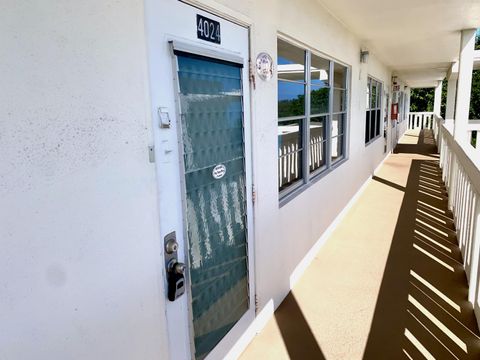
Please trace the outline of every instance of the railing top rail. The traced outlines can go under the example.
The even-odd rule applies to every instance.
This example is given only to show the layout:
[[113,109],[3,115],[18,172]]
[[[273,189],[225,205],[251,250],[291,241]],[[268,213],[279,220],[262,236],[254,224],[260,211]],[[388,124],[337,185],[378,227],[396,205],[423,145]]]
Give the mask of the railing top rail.
[[480,164],[480,158],[473,147],[469,144],[461,145],[453,138],[453,121],[449,120],[444,122],[442,118],[436,118],[437,121],[442,130],[442,135],[449,148],[455,155],[458,161],[463,168],[467,175],[471,184],[477,193],[480,194],[480,170],[477,164]]
[[480,120],[470,120],[468,121],[467,130],[470,131],[476,131],[480,130]]

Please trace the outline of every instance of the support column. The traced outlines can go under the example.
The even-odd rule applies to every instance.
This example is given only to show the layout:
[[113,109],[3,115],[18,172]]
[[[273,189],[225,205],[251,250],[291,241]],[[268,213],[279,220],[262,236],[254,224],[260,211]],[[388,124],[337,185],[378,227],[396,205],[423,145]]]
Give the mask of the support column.
[[439,81],[435,89],[434,102],[434,114],[439,117],[441,116],[441,109],[442,93],[442,89],[443,81]]
[[451,67],[447,76],[448,83],[447,92],[446,110],[445,119],[451,120],[454,119],[455,115],[456,94],[457,90],[458,68],[459,65],[457,61]]
[[411,95],[411,89],[412,88],[408,87],[405,92],[405,97],[407,113],[408,114],[410,113]]
[[458,80],[455,110],[454,135],[455,140],[461,144],[467,144],[468,142],[467,126],[468,126],[472,78],[474,51],[476,29],[470,29],[461,31],[461,39]]

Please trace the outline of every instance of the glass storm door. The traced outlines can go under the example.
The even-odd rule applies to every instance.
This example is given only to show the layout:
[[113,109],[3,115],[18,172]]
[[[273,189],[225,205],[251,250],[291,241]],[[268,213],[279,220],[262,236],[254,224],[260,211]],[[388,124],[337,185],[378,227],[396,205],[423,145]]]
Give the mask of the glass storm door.
[[247,259],[246,182],[244,144],[242,77],[242,65],[176,51],[178,76],[181,128],[181,138],[183,145],[184,194],[185,198],[184,211],[188,249],[191,312],[193,327],[193,337],[196,359],[202,359],[212,350],[247,311],[249,307],[249,291]]

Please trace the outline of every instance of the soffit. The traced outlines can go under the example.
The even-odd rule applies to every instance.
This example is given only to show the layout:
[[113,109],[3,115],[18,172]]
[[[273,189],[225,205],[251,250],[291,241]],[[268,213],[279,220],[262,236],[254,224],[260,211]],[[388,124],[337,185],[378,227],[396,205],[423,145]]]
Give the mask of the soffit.
[[460,43],[460,30],[480,27],[480,0],[462,0],[360,0],[316,0],[360,39],[363,48],[368,50],[377,57],[397,75],[411,86],[427,85],[433,86],[444,77],[452,63],[458,59]]

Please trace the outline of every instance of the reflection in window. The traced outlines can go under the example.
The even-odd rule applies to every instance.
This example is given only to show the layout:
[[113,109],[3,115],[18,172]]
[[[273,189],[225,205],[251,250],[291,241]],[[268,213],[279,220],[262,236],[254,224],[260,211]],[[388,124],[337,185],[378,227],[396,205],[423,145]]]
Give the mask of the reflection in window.
[[341,112],[345,112],[346,110],[346,90],[338,89],[335,88],[333,91],[333,112],[336,113]]
[[297,181],[302,178],[303,157],[302,138],[303,119],[298,120],[284,121],[279,122],[278,131],[278,148],[279,154],[278,158],[279,180],[279,188],[281,190],[293,184]]
[[344,141],[346,114],[336,114],[332,116],[332,147],[331,151],[332,163],[341,159],[344,157]]
[[344,132],[345,114],[337,114],[332,116],[332,136],[335,136],[343,134]]
[[305,115],[305,85],[301,83],[289,82],[278,80],[278,117],[286,117],[300,115]]
[[330,94],[329,88],[319,87],[312,85],[311,84],[310,103],[311,110],[310,112],[312,115],[317,114],[323,114],[329,112],[329,92]]
[[311,61],[310,74],[311,84],[323,87],[329,87],[330,61],[320,57],[313,54],[311,56]]
[[310,137],[309,150],[310,148],[309,156],[309,168],[311,173],[323,167],[326,163],[326,158],[325,154],[326,148],[326,115],[321,117],[310,118]]
[[332,137],[331,144],[332,144],[332,148],[331,153],[332,163],[334,163],[339,160],[343,158],[343,146],[344,136],[342,135],[340,136]]
[[334,87],[337,88],[342,89],[346,89],[347,85],[347,67],[344,66],[337,63],[335,63],[334,66]]
[[379,84],[375,81],[372,81],[371,86],[371,95],[370,108],[372,108],[372,109],[377,107],[377,94],[378,88],[377,84]]
[[381,96],[382,92],[382,84],[369,76],[367,83],[367,104],[365,124],[365,142],[366,144],[371,142],[378,137],[379,137],[381,129],[381,104],[382,100]]
[[278,50],[278,78],[285,80],[305,82],[305,51],[294,46],[284,41],[279,39],[277,44]]
[[348,74],[348,68],[279,39],[278,48],[278,177],[280,196],[282,198],[311,181],[315,177],[331,167],[332,163],[345,157],[345,123],[347,118]]

